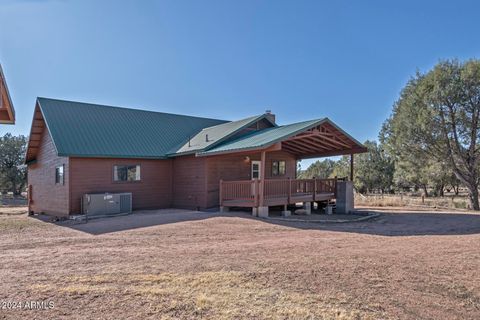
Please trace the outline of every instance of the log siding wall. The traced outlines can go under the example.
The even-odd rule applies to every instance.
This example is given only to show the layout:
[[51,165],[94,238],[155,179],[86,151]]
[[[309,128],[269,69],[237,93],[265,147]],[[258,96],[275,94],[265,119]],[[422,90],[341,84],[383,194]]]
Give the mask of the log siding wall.
[[[32,186],[31,204],[30,209],[35,212],[40,213],[42,212],[58,216],[64,216],[68,214],[69,210],[69,187],[70,183],[69,168],[69,158],[65,157],[58,157],[56,150],[48,130],[44,130],[37,156],[36,162],[28,166],[28,173],[27,177],[29,186]],[[64,184],[55,184],[55,168],[64,164]]]
[[[134,210],[143,209],[148,209],[167,208],[172,206],[172,160],[117,159],[85,158],[71,158],[70,163],[71,191],[70,193],[71,213],[79,213],[81,210],[80,203],[82,195],[87,193],[116,192],[131,192],[133,200],[132,206]],[[113,180],[113,167],[116,165],[141,165],[141,180],[129,182],[117,182]]]
[[[81,197],[86,193],[117,192],[133,192],[133,209],[152,209],[172,207],[190,209],[203,209],[218,206],[219,202],[219,180],[251,180],[251,163],[244,158],[248,156],[250,161],[255,160],[260,160],[260,153],[229,155],[219,155],[207,157],[183,156],[167,160],[120,159],[86,158],[72,158],[58,157],[53,143],[46,129],[37,158],[37,162],[28,166],[28,183],[33,186],[32,208],[33,212],[43,212],[59,216],[71,214],[77,214],[81,212]],[[296,158],[291,154],[281,151],[267,152],[266,157],[265,177],[268,179],[296,177]],[[114,165],[141,165],[141,181],[129,182],[113,182],[113,169]],[[272,161],[286,160],[286,174],[282,176],[272,176]],[[65,185],[55,185],[55,167],[64,164]]]
[[[248,156],[251,161],[260,160],[260,153],[251,153],[253,154],[233,155],[218,155],[207,158],[207,201],[206,208],[214,207],[219,205],[219,187],[220,179],[225,180],[247,180],[251,179],[251,163],[244,160]],[[266,152],[265,179],[273,179],[296,178],[296,169],[297,163],[295,157],[287,152],[280,151]],[[272,176],[272,161],[286,161],[286,170],[285,175],[277,176]]]
[[181,156],[183,157],[178,157],[173,160],[173,207],[177,208],[194,209],[198,208],[202,209],[207,207],[206,194],[206,159],[201,157],[187,156]]

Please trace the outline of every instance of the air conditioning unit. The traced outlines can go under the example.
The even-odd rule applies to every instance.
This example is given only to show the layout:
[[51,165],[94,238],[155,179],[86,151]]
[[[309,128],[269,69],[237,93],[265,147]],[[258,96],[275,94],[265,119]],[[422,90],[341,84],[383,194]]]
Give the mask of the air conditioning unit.
[[94,193],[92,194],[84,194],[81,204],[82,206],[82,213],[90,217],[111,215],[122,214],[127,214],[132,212],[132,193]]

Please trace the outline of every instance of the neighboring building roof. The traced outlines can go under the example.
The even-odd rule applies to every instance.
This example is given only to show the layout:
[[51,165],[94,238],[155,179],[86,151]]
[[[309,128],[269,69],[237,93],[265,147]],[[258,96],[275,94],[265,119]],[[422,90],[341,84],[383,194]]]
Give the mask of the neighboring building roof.
[[268,146],[287,138],[319,125],[323,122],[327,120],[327,118],[319,119],[295,123],[266,129],[252,133],[208,150],[204,152],[200,152],[201,155],[208,155],[225,152],[255,149]]
[[202,129],[199,133],[194,136],[188,141],[177,147],[171,150],[170,155],[175,155],[191,153],[198,151],[206,150],[207,148],[211,148],[217,145],[231,137],[240,131],[250,126],[263,119],[265,119],[270,122],[271,126],[276,126],[276,124],[271,122],[266,114],[263,114],[236,121],[229,122],[206,128]]
[[187,137],[195,135],[204,128],[227,122],[222,120],[132,109],[84,103],[43,98],[38,98],[37,102],[56,148],[59,156],[92,157],[137,158],[164,158],[169,151],[174,147],[185,141]]
[[4,74],[0,64],[0,124],[15,124],[15,112],[14,108],[9,92]]

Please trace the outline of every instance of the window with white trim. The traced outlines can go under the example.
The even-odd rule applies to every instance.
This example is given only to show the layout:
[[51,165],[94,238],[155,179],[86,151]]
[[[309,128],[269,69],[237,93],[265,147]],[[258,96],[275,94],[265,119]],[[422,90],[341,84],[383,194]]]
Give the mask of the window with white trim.
[[60,165],[55,167],[55,184],[65,185],[64,184],[64,165]]

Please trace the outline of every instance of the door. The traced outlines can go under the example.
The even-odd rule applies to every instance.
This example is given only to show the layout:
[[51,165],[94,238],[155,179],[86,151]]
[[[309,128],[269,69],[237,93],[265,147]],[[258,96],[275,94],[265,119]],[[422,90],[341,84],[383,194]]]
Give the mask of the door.
[[255,179],[260,179],[261,173],[261,161],[252,161],[251,164],[251,176],[252,180]]
[[[252,161],[251,164],[251,179],[260,179],[261,175],[261,161]],[[252,195],[255,195],[255,184],[252,184]]]

